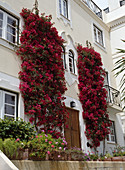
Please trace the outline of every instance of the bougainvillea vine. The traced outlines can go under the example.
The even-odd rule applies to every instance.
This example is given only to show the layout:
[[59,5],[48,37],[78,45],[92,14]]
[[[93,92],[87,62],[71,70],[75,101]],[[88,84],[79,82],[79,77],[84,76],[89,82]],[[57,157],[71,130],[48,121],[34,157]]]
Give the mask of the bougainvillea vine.
[[46,133],[50,133],[54,136],[59,137],[61,133],[63,125],[64,125],[68,116],[67,112],[65,107],[63,94],[66,90],[66,85],[65,81],[64,74],[63,62],[61,57],[63,40],[58,34],[56,29],[51,22],[51,16],[45,16],[41,14],[41,16],[33,13],[27,9],[22,9],[21,15],[24,20],[24,29],[21,35],[20,41],[21,45],[17,51],[17,55],[19,55],[22,63],[21,66],[21,70],[19,73],[19,77],[21,82],[19,87],[23,98],[24,98],[25,114],[28,114],[30,117],[30,122],[34,123],[37,130],[39,126],[44,129]]
[[99,145],[100,147],[100,141],[104,140],[109,133],[110,133],[109,128],[111,124],[109,117],[107,113],[107,106],[106,99],[107,93],[105,88],[103,87],[104,83],[104,76],[105,74],[103,69],[102,68],[102,64],[100,54],[95,51],[91,48],[85,47],[87,48],[83,48],[80,44],[77,48],[78,54],[78,63],[79,83],[79,88],[80,92],[79,97],[82,104],[83,112],[83,119],[85,120],[86,128],[85,132],[87,139],[91,142],[90,146],[94,147],[96,149]]

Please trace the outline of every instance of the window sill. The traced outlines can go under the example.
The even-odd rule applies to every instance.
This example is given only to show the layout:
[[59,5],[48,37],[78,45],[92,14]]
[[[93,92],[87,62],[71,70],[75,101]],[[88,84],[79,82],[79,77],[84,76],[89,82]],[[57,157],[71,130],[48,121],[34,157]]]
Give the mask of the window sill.
[[0,37],[0,45],[4,46],[5,47],[14,51],[16,47],[17,47],[19,46],[11,42]]
[[106,48],[97,42],[95,40],[94,44],[100,48],[106,53],[107,53]]
[[64,15],[60,14],[60,16],[61,16],[67,20],[69,22],[71,21],[66,17]]
[[107,144],[111,144],[116,145],[116,142],[108,141],[107,140]]
[[72,28],[71,20],[70,19],[65,17],[64,15],[60,14],[58,15],[58,19],[62,19],[65,25],[69,24]]
[[78,75],[75,73],[70,72],[71,75],[76,76]]

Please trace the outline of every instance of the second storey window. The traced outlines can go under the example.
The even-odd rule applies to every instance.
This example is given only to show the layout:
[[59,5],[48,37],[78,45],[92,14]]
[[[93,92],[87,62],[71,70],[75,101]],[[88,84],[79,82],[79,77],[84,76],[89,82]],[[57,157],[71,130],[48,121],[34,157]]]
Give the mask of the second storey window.
[[112,126],[111,124],[110,131],[111,131],[109,135],[107,137],[107,141],[115,143],[116,142],[115,129],[115,124],[113,120],[112,122]]
[[66,18],[68,18],[68,1],[66,0],[59,0],[59,6],[60,14],[61,14]]
[[66,69],[66,65],[65,52],[65,48],[66,47],[62,46],[62,55],[61,56],[63,60],[63,64],[65,70]]
[[18,19],[17,19],[6,12],[0,9],[0,37],[9,41],[10,42],[15,43],[13,44],[17,43],[17,31],[18,23]]
[[120,6],[121,6],[125,5],[125,0],[120,0]]
[[74,55],[72,51],[70,49],[69,52],[69,69],[71,73],[75,73],[75,69],[74,60]]
[[17,95],[15,93],[11,93],[3,90],[0,90],[0,108],[1,118],[4,119],[5,117],[9,118],[13,118],[15,119],[17,115],[16,116],[17,108]]
[[94,32],[94,36],[95,42],[96,42],[102,46],[104,46],[103,39],[103,33],[97,26],[93,25]]

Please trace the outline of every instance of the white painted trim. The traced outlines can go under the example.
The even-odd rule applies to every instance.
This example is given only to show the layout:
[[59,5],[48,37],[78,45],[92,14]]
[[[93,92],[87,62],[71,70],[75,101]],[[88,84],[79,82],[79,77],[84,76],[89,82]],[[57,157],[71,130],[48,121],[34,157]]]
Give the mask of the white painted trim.
[[7,157],[0,149],[0,169],[3,170],[19,170]]
[[76,103],[76,107],[72,108],[75,110],[79,111],[79,127],[80,125],[79,129],[80,127],[80,133],[81,143],[81,147],[86,153],[91,150],[90,149],[90,148],[87,147],[87,141],[88,141],[86,137],[84,132],[85,130],[85,125],[82,114],[83,111],[82,106],[80,102],[80,101],[68,96],[64,96],[66,97],[65,102],[66,107],[71,108],[70,106],[70,102],[73,101]]
[[14,92],[18,94],[18,117],[20,118],[24,118],[24,105],[23,101],[19,88],[19,84],[20,82],[18,78],[8,75],[4,73],[0,72],[0,88],[3,89],[7,91],[7,90],[12,92],[12,93]]
[[59,4],[59,0],[57,0],[56,7],[57,5],[57,18],[62,20],[66,26],[67,24],[70,25],[71,29],[72,28],[72,24],[71,15],[71,2],[70,1],[72,0],[67,0],[68,6],[68,18],[67,18],[61,14],[60,13]]
[[[103,27],[100,27],[102,26],[98,23],[96,23],[98,22],[92,19],[91,22],[92,38],[93,42],[93,43],[103,50],[105,53],[106,51],[105,38],[105,33]],[[97,28],[99,28],[102,32],[103,40],[103,44],[104,46],[101,45],[95,41],[94,32],[93,25],[97,26]]]
[[[19,20],[19,31],[21,28],[21,32],[23,29],[23,23],[24,25],[23,20],[19,13],[12,8],[11,6],[4,2],[1,2],[0,0],[0,8],[6,11],[7,12],[11,15],[12,15]],[[0,45],[4,46],[12,50],[14,50],[14,46],[18,45],[15,43],[14,45],[11,41],[10,43],[7,39],[4,39],[0,37]],[[20,39],[19,42],[20,44]],[[20,32],[19,33],[20,35]]]

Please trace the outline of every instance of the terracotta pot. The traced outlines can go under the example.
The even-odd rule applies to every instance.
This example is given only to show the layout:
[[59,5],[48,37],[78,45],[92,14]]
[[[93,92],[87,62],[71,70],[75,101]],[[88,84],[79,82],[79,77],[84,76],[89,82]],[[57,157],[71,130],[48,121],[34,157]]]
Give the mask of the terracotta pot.
[[82,161],[83,159],[83,153],[73,152],[71,152],[71,160],[74,161]]
[[19,150],[15,153],[14,153],[12,157],[10,157],[8,156],[9,159],[14,160],[28,160],[28,149],[17,149]]
[[61,161],[59,160],[64,161],[69,160],[67,158],[67,154],[64,152],[54,151],[49,154],[51,155],[48,155],[50,161],[51,160],[55,160],[53,161],[57,160],[55,161]]
[[[36,149],[31,150],[30,148],[28,155],[28,159],[30,160],[37,161],[45,160],[47,158],[43,158],[38,156],[32,156],[32,153],[39,151]],[[42,152],[42,151],[41,150],[41,152]]]
[[112,157],[112,161],[122,161],[123,160],[122,156],[118,156],[120,157]]
[[30,160],[37,161],[41,161],[46,159],[44,158],[43,158],[36,156],[30,156]]
[[104,161],[111,161],[113,159],[111,158],[105,158]]
[[125,161],[125,156],[122,156],[123,161]]

